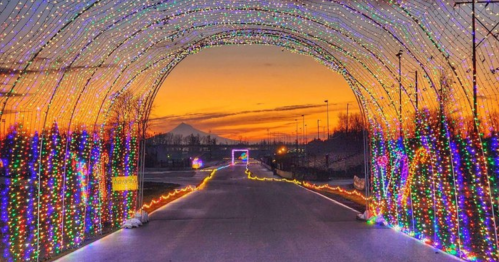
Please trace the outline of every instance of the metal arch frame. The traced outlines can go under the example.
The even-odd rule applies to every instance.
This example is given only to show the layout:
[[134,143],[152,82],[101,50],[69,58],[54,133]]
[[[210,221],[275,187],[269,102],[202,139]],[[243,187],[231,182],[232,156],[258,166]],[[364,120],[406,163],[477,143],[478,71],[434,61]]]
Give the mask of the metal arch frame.
[[247,165],[249,165],[249,158],[250,154],[249,153],[249,149],[233,149],[232,152],[232,165],[236,164],[235,163],[234,153],[237,152],[246,152],[247,154]]

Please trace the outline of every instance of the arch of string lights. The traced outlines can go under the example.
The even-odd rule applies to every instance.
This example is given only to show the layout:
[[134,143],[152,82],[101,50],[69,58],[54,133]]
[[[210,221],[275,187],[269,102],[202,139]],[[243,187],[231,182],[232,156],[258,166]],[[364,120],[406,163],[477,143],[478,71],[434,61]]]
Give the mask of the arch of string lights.
[[[498,30],[499,6],[493,5],[477,5],[477,100],[473,98],[471,23],[471,5],[455,6],[451,0],[422,1],[319,1],[154,0],[146,1],[75,0],[55,1],[9,1],[0,2],[0,102],[1,130],[0,167],[3,183],[1,187],[1,241],[2,259],[9,261],[44,259],[80,245],[87,237],[100,234],[117,227],[138,209],[141,200],[135,191],[111,191],[112,177],[137,175],[141,164],[139,151],[143,149],[141,135],[156,93],[168,75],[185,57],[214,46],[259,44],[278,46],[299,54],[307,55],[344,76],[350,85],[369,124],[371,213],[383,216],[391,226],[444,251],[468,260],[498,260],[497,228],[499,159],[497,100],[499,88]],[[126,111],[116,120],[116,112],[131,107],[135,109]],[[474,119],[474,100],[478,106]]]

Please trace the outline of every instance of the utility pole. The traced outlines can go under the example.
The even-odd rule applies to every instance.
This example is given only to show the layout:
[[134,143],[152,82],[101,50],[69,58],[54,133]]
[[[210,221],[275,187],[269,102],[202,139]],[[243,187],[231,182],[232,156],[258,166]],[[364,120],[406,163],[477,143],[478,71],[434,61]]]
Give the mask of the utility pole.
[[399,102],[399,133],[401,139],[402,137],[402,87],[401,70],[402,72],[401,65],[401,60],[403,51],[399,49],[399,53],[395,55],[398,57],[399,61]]
[[499,37],[494,35],[493,31],[499,24],[498,22],[495,26],[493,30],[489,30],[482,22],[478,20],[478,21],[488,32],[487,36],[484,39],[483,38],[477,46],[476,41],[476,4],[485,4],[485,8],[490,4],[499,3],[499,1],[478,1],[472,0],[474,1],[459,2],[455,2],[454,6],[462,5],[471,4],[472,12],[472,66],[473,88],[473,115],[475,126],[475,131],[478,132],[479,121],[478,116],[478,112],[477,89],[477,61],[476,56],[477,58],[476,51],[477,47],[486,39],[488,35],[493,35],[499,42]]
[[304,157],[305,163],[309,163],[307,161],[307,145],[308,135],[307,130],[307,126],[305,123],[304,128],[304,133],[305,137],[304,144],[304,153],[305,153]]
[[419,94],[418,71],[416,71],[414,89],[415,89],[414,91],[416,98],[416,111],[415,109],[416,114],[414,123],[415,123],[416,128],[415,132],[416,136],[418,136],[419,128]]
[[329,106],[328,108],[329,105],[328,100],[325,100],[325,101],[327,108],[327,136],[326,140],[330,139],[329,138],[329,108],[328,110]]
[[317,120],[317,140],[320,140],[320,120]]
[[418,71],[416,71],[415,74],[415,134],[418,134],[419,126],[419,98],[418,79]]
[[[477,81],[476,50],[479,45],[491,34],[495,39],[499,41],[499,36],[497,36],[492,32],[499,24],[498,22],[491,31],[480,21],[476,19],[476,4],[485,4],[485,7],[492,3],[492,4],[499,3],[499,1],[481,1],[471,0],[473,1],[460,2],[456,2],[453,6],[471,4],[472,14],[472,61],[473,69],[472,67],[473,75],[473,111],[474,125],[474,129],[477,134],[479,133],[478,103],[477,98]],[[476,20],[487,30],[487,35],[480,41],[478,45],[476,43]],[[497,224],[496,220],[495,215],[493,200],[491,199],[492,212],[493,224],[496,247],[497,248],[498,239]],[[490,184],[489,186],[488,191],[491,192]],[[460,233],[458,229],[458,235]]]
[[295,119],[296,127],[296,150],[298,153],[298,124],[297,119]]
[[305,115],[302,115],[303,121],[303,127],[302,131],[303,129],[302,138],[303,144],[305,144]]
[[305,147],[308,141],[308,136],[307,127],[308,127],[306,123],[305,126]]
[[302,115],[303,121],[302,137],[303,139],[303,151],[304,155],[303,162],[304,160],[303,164],[305,163],[306,159],[306,150],[305,133],[305,115]]

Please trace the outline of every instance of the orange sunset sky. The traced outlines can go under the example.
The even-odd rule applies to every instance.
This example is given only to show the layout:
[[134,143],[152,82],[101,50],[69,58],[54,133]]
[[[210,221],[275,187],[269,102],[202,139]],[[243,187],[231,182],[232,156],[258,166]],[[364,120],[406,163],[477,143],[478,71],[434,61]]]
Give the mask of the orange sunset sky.
[[168,77],[156,97],[152,114],[151,129],[152,133],[166,133],[182,122],[189,124],[202,131],[209,132],[228,138],[237,140],[241,139],[252,142],[267,138],[267,129],[272,133],[284,133],[293,138],[296,134],[296,119],[298,119],[299,133],[301,135],[302,119],[301,115],[305,115],[306,131],[310,140],[317,136],[317,120],[320,120],[320,132],[323,139],[326,125],[326,105],[323,100],[329,99],[330,130],[336,126],[338,112],[346,112],[347,103],[350,103],[350,112],[358,113],[359,109],[353,93],[342,76],[332,71],[309,57],[284,51],[277,47],[263,46],[229,46],[207,49],[184,60]]

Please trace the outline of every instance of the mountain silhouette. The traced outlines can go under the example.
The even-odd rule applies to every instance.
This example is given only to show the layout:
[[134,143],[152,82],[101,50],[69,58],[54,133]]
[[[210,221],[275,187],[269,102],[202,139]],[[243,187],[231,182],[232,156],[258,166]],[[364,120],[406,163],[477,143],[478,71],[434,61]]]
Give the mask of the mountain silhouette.
[[216,137],[218,145],[219,144],[232,144],[237,143],[237,141],[221,137],[215,134],[211,133],[204,132],[198,129],[197,129],[190,125],[185,123],[182,123],[170,131],[168,133],[176,135],[181,135],[185,137],[192,135],[196,136],[198,135],[201,137],[211,136],[212,139]]

